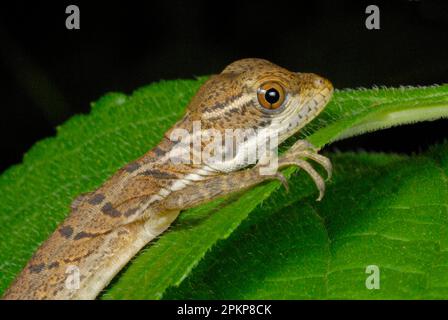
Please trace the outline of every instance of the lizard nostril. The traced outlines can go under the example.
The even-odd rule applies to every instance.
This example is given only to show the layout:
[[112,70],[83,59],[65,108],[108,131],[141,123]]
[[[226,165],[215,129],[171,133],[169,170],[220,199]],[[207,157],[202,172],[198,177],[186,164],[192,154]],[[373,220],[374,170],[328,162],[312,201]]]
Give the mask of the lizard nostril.
[[318,86],[320,86],[324,85],[324,80],[321,78],[319,78],[315,80],[315,84]]
[[333,90],[333,86],[332,86],[331,82],[326,79],[321,77],[317,77],[314,81],[314,83],[315,87],[320,89],[324,88],[328,88],[330,91]]

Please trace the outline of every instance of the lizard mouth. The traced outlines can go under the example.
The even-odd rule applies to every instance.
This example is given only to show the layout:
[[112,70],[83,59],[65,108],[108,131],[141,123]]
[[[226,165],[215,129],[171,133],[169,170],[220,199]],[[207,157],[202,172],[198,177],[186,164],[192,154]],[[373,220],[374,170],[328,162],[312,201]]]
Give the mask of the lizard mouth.
[[308,96],[308,98],[298,112],[298,116],[300,120],[299,129],[306,125],[316,117],[325,107],[330,100],[333,94],[334,90],[332,83],[328,80],[322,77],[315,74],[305,74],[309,78],[309,83],[311,83],[310,93]]
[[295,111],[288,115],[282,122],[282,128],[279,133],[279,141],[280,145],[282,142],[295,135],[310,122],[320,114],[331,99],[334,91],[334,89],[330,81],[313,74],[306,74],[315,77],[314,83],[312,82],[314,86],[310,90],[309,95],[299,102],[299,105]]

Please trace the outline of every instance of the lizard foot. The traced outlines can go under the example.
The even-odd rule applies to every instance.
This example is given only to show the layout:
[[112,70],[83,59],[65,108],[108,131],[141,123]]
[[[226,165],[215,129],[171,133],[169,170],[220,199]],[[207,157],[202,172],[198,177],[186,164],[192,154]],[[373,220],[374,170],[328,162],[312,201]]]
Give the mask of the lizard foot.
[[[317,187],[319,191],[319,195],[316,201],[320,201],[323,197],[325,192],[325,181],[320,175],[306,160],[310,159],[321,165],[326,171],[327,175],[327,179],[330,179],[332,174],[332,165],[329,159],[317,153],[318,149],[313,146],[308,142],[304,140],[299,140],[281,157],[279,159],[279,168],[284,168],[290,166],[296,166],[302,169],[310,175]],[[286,184],[282,182],[284,186]]]

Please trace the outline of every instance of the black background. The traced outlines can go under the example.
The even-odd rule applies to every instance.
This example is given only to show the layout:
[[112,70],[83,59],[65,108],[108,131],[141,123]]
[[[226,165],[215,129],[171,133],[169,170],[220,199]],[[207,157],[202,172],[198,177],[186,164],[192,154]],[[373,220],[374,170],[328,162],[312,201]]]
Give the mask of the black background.
[[[199,75],[218,73],[229,63],[237,59],[248,57],[265,58],[291,70],[318,73],[330,79],[336,88],[355,87],[414,85],[428,85],[447,82],[448,64],[448,1],[310,1],[302,2],[264,1],[248,2],[216,1],[121,1],[74,1],[14,2],[0,4],[0,172],[12,164],[20,162],[23,155],[36,141],[55,134],[55,127],[75,113],[89,113],[89,104],[107,92],[114,91],[129,93],[140,86],[162,79],[189,78]],[[430,145],[448,137],[448,120],[440,120],[435,122],[425,123],[386,130],[334,144],[331,149],[389,151],[410,153],[424,150]],[[81,14],[81,30],[67,30],[65,26],[65,7],[70,4],[78,4]],[[367,30],[365,26],[365,8],[371,3],[380,6],[381,30]]]

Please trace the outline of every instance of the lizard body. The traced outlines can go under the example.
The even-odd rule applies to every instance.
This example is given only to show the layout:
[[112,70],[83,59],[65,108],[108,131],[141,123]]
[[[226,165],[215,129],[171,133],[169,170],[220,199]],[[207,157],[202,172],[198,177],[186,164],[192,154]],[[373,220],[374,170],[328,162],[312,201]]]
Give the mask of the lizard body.
[[[189,145],[195,137],[194,128],[196,122],[201,123],[200,135],[206,130],[214,130],[224,135],[226,130],[243,128],[268,129],[276,134],[280,143],[295,133],[315,117],[324,107],[334,91],[330,82],[316,75],[291,72],[262,59],[243,59],[230,64],[219,74],[211,77],[198,91],[189,103],[185,116],[169,130],[158,145],[140,158],[122,168],[94,192],[80,196],[73,202],[70,214],[36,252],[4,295],[3,299],[93,299],[141,248],[168,228],[182,210],[230,193],[245,189],[269,179],[283,179],[280,173],[260,175],[258,165],[249,168],[246,157],[251,145],[259,145],[264,142],[255,136],[247,137],[235,146],[232,158],[206,164],[202,161],[173,164],[173,158],[183,150],[171,137],[180,129],[191,134]],[[308,172],[318,187],[322,198],[324,186],[323,180],[304,159],[311,159],[322,165],[331,173],[331,163],[307,143],[300,140],[279,160],[279,169],[291,165],[296,165]],[[67,287],[67,268],[74,265],[80,271],[79,288]],[[202,151],[208,144],[203,141],[198,145]],[[194,158],[194,148],[187,154]],[[258,158],[259,163],[264,159]]]

